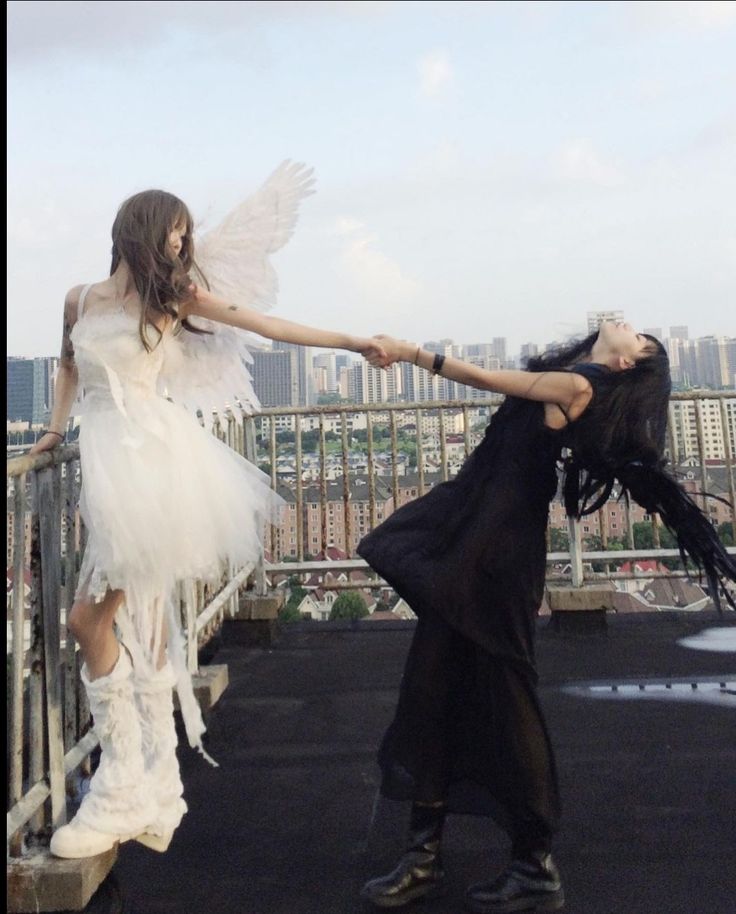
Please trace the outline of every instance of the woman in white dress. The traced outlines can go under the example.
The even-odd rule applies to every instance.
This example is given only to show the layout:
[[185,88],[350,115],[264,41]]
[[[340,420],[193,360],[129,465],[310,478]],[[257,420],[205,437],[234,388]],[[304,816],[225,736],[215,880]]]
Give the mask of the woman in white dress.
[[291,236],[300,199],[311,191],[310,171],[285,162],[263,187],[202,240],[195,263],[192,218],[185,204],[171,194],[155,190],[137,194],[123,203],[114,222],[111,275],[102,282],[74,288],[66,295],[61,360],[49,429],[32,449],[33,454],[59,446],[78,391],[81,403],[80,456],[83,483],[80,510],[89,534],[75,599],[66,622],[83,656],[82,677],[102,749],[100,763],[75,818],[52,835],[51,851],[66,858],[92,856],[130,838],[163,852],[186,810],[177,761],[172,689],[176,685],[190,744],[201,750],[204,727],[186,667],[183,638],[176,609],[180,582],[195,579],[218,581],[227,562],[238,565],[259,560],[265,524],[276,520],[281,500],[270,488],[268,477],[209,433],[186,407],[212,408],[225,402],[251,410],[257,403],[245,363],[249,359],[242,330],[289,343],[355,351],[380,364],[383,353],[378,341],[312,328],[260,313],[275,300],[276,279],[267,257]]

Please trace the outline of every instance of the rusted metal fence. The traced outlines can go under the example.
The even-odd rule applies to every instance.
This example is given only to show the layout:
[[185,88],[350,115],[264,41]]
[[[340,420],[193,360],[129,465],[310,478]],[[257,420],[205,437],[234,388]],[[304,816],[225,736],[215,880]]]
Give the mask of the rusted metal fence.
[[[383,518],[406,501],[424,494],[433,485],[448,479],[477,444],[491,416],[500,403],[499,399],[482,402],[476,400],[364,405],[357,407],[338,405],[265,409],[245,421],[251,437],[257,441],[255,460],[270,471],[272,485],[287,498],[286,519],[270,533],[266,574],[312,573],[325,570],[348,571],[367,566],[354,557],[357,541]],[[673,393],[668,438],[668,456],[694,491],[712,492],[736,504],[732,440],[736,423],[736,395],[733,391]],[[547,559],[552,574],[577,586],[604,573],[611,578],[641,577],[632,564],[646,558],[670,559],[679,557],[678,550],[661,548],[661,524],[638,507],[621,500],[615,544],[605,505],[594,520],[566,522],[569,548],[561,551],[550,548]],[[408,429],[415,472],[408,472],[399,455],[399,429]],[[592,571],[592,563],[632,562],[631,571]],[[634,523],[649,526],[651,546],[637,549]],[[364,434],[364,461],[354,461],[357,425]],[[714,403],[723,432],[705,428],[705,403],[712,423]],[[690,412],[686,422],[674,420],[674,409],[685,404]],[[646,572],[646,577],[686,575],[684,570]],[[721,458],[707,461],[707,444],[717,445]],[[346,557],[338,564],[325,553],[333,546]],[[314,454],[305,456],[303,441],[311,433]],[[330,455],[326,440],[328,424],[332,431],[334,450]],[[716,503],[700,498],[704,508],[709,509]],[[733,509],[720,515],[733,522]],[[590,545],[591,538],[600,540],[601,549]],[[357,586],[348,581],[333,586]],[[290,440],[285,445],[283,431]]]

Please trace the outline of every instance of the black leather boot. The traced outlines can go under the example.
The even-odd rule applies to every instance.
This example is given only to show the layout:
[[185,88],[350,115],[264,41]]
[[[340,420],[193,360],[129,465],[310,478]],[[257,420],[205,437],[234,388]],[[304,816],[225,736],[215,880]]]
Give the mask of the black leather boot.
[[440,856],[441,835],[446,811],[444,806],[426,806],[414,804],[412,808],[410,827],[406,851],[393,871],[385,876],[374,879],[365,884],[360,895],[377,906],[387,908],[400,907],[419,899],[436,897],[444,893],[444,873]]
[[550,854],[546,852],[534,852],[521,859],[514,859],[504,871],[495,880],[470,886],[465,895],[465,906],[476,914],[510,914],[514,912],[543,912],[560,910],[564,904],[564,897],[559,874]]

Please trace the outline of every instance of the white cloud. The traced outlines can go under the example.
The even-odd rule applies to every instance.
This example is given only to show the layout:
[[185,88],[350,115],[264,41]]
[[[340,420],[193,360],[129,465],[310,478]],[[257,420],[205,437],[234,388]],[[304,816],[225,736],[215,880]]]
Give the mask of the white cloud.
[[563,145],[558,151],[556,158],[556,172],[562,178],[576,183],[596,185],[606,187],[617,187],[626,183],[625,176],[620,168],[603,157],[595,148],[591,140],[585,137],[572,139]]
[[668,27],[674,26],[689,29],[711,29],[726,28],[736,23],[736,0],[657,0],[653,2],[630,2],[625,5],[628,21],[637,27],[647,28]]
[[410,304],[416,301],[422,284],[404,273],[397,262],[377,248],[378,237],[367,228],[364,223],[349,217],[339,217],[334,229],[345,239],[340,254],[340,271],[357,297],[366,305],[379,304],[384,308]]
[[436,50],[426,54],[418,61],[417,66],[420,78],[420,86],[422,94],[427,98],[436,99],[442,96],[447,87],[453,82],[454,74],[447,52],[443,50]]
[[338,217],[335,224],[335,231],[337,235],[344,236],[351,235],[365,228],[364,222],[349,217]]
[[15,219],[9,213],[8,228],[8,243],[14,243],[25,249],[38,250],[54,249],[58,246],[59,240],[68,238],[72,230],[71,224],[55,201],[47,200],[39,203],[27,205],[24,212]]

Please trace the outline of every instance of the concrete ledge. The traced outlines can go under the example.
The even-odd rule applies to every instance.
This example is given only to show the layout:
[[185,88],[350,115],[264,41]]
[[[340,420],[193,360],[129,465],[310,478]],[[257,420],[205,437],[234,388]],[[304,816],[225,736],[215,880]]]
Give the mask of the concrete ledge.
[[550,625],[553,631],[564,633],[587,633],[606,630],[607,626],[606,613],[614,609],[613,597],[614,591],[609,585],[581,588],[551,588],[546,591],[547,602],[551,612]]
[[[224,664],[214,664],[200,667],[198,674],[192,677],[193,690],[203,714],[207,712],[213,708],[229,684],[228,667]],[[176,710],[180,710],[178,695],[174,692],[174,706]]]
[[276,619],[284,604],[285,598],[283,591],[276,591],[262,597],[251,592],[244,592],[240,595],[237,612],[232,618],[243,621],[264,620]]
[[117,859],[118,845],[110,850],[95,857],[73,860],[62,859],[52,856],[48,850],[36,852],[31,856],[9,860],[7,866],[7,911],[11,914],[24,914],[34,912],[82,911],[111,870]]
[[547,602],[551,612],[574,612],[602,610],[606,611],[614,609],[613,595],[615,591],[607,585],[581,588],[549,588],[546,592]]
[[230,643],[248,647],[269,647],[277,641],[280,634],[278,615],[285,602],[285,594],[281,591],[273,591],[266,595],[260,596],[250,591],[241,593],[236,614],[223,620],[222,635],[224,640]]

